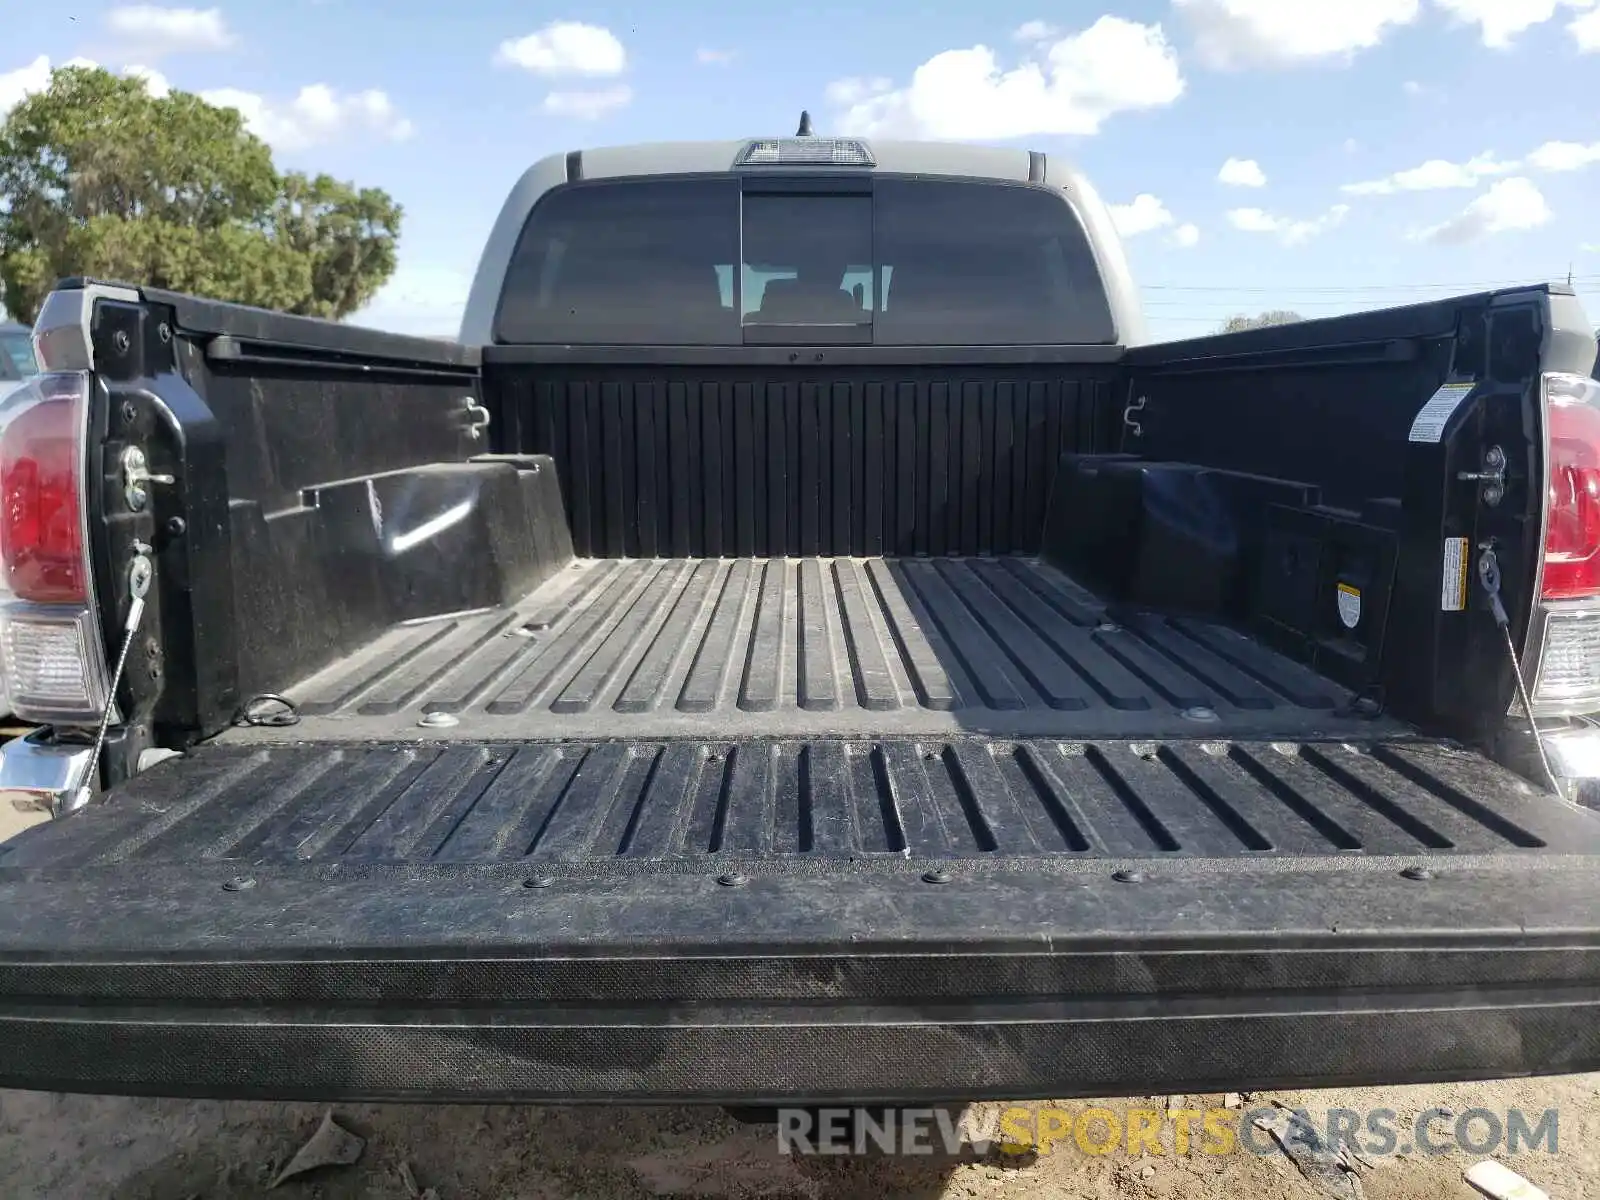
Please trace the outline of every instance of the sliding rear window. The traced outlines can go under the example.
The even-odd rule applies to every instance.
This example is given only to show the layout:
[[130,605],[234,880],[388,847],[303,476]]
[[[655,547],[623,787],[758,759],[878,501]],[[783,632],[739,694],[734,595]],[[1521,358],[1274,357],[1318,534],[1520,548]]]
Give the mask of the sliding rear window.
[[497,341],[514,344],[667,345],[690,346],[754,344],[1027,345],[1110,343],[1116,339],[1111,314],[1086,234],[1060,194],[1018,184],[882,177],[830,189],[826,181],[762,178],[741,192],[740,178],[656,178],[589,182],[556,189],[535,208],[514,252],[496,322]]
[[496,338],[504,343],[704,345],[737,344],[740,332],[729,290],[718,272],[731,273],[738,256],[738,181],[647,179],[577,185],[555,190],[537,205],[519,240],[507,276],[497,317]]

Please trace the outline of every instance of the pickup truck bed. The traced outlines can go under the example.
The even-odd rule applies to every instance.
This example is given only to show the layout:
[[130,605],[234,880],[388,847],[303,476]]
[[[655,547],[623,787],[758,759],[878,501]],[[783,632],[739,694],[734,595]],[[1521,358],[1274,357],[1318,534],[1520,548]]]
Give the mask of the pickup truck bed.
[[[576,560],[516,605],[399,625],[291,691],[303,718],[295,736],[313,740],[659,737],[852,735],[1063,734],[1079,737],[1193,737],[1222,728],[1231,736],[1366,736],[1374,724],[1351,715],[1345,690],[1224,626],[1143,613],[1108,616],[1104,604],[1059,571],[1029,558],[858,559],[805,557],[772,559]],[[450,714],[460,723],[418,728],[425,714]],[[272,737],[266,729],[225,734],[233,742]]]
[[[100,629],[122,628],[138,545],[153,552],[155,581],[119,695],[137,718],[106,744],[108,789],[87,807],[22,835],[0,852],[0,1085],[149,1094],[472,1101],[930,1102],[1395,1082],[1589,1070],[1600,1064],[1600,815],[1540,789],[1475,749],[1504,727],[1515,684],[1487,598],[1441,605],[1448,538],[1497,545],[1515,629],[1534,621],[1541,493],[1526,471],[1497,508],[1460,479],[1493,439],[1517,461],[1540,372],[1568,362],[1536,336],[1566,300],[1532,289],[1162,347],[727,347],[445,346],[149,292],[102,297],[71,326],[94,331],[100,461],[117,465],[131,444],[177,481],[131,508],[117,467],[95,474]],[[1436,441],[1410,438],[1419,408],[1456,376],[1480,381]],[[254,696],[287,693],[294,725],[239,725]],[[5,758],[13,771],[83,749],[70,742]]]
[[[1536,790],[1478,755],[1351,712],[1347,693],[1223,626],[1107,610],[1060,572],[1029,559],[808,560],[577,561],[511,608],[400,626],[296,689],[298,726],[237,728],[122,785],[106,804],[30,832],[0,854],[0,944],[14,947],[0,964],[0,1079],[84,1090],[323,1097],[891,1101],[1090,1094],[1133,1076],[1172,1089],[1517,1073],[1596,1061],[1600,818]],[[460,724],[419,726],[423,712],[454,715]]]
[[113,809],[43,831],[4,864],[171,860],[511,863],[525,856],[605,870],[618,863],[760,854],[852,867],[858,855],[1093,858],[1132,855],[1223,858],[1251,855],[1493,853],[1573,847],[1568,833],[1600,836],[1600,820],[1549,800],[1472,753],[1416,738],[1398,721],[1357,715],[1347,692],[1222,625],[1107,610],[1062,573],[1031,559],[591,561],[577,561],[513,608],[400,626],[293,691],[300,723],[234,727],[188,759],[133,780]]

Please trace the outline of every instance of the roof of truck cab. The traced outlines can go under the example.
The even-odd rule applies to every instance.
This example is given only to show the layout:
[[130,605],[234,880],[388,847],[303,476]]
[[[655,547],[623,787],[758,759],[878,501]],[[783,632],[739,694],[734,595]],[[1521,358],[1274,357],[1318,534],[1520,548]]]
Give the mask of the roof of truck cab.
[[[753,141],[774,140],[771,134],[731,140],[660,142],[589,148],[549,156],[533,164],[514,185],[488,238],[465,307],[459,340],[480,345],[493,342],[493,326],[502,288],[518,239],[536,203],[552,189],[582,180],[651,176],[759,172],[772,168],[739,166],[739,159]],[[1085,176],[1067,159],[1022,149],[962,143],[865,138],[848,138],[865,144],[873,160],[873,167],[840,169],[868,173],[937,176],[1039,185],[1062,191],[1083,223],[1101,270],[1115,326],[1122,345],[1143,341],[1142,313],[1125,255],[1107,208]],[[800,173],[819,168],[795,167]]]
[[[876,172],[929,174],[997,180],[1029,181],[1032,156],[1024,149],[955,143],[868,139],[846,139],[866,143],[874,159]],[[732,140],[643,143],[585,149],[577,152],[583,179],[666,174],[714,173],[735,170],[739,159],[752,142],[768,138],[747,138]],[[1065,177],[1072,169],[1059,158],[1054,164]]]

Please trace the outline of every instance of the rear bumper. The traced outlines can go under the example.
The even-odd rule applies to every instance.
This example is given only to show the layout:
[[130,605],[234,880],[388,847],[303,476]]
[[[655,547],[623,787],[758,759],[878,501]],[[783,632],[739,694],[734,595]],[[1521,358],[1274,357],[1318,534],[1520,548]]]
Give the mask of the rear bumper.
[[[1546,723],[1541,730],[1546,760],[1568,799],[1592,809],[1600,809],[1600,728],[1591,717],[1559,723]],[[1500,738],[1501,760],[1530,779],[1541,779],[1544,773],[1538,747],[1525,725],[1511,724]]]
[[[949,883],[925,883],[927,864],[808,874],[720,864],[750,877],[729,887],[706,873],[551,874],[548,887],[525,888],[523,869],[279,870],[251,874],[252,886],[225,891],[239,865],[0,881],[0,1085],[32,1088],[189,1096],[492,1101],[909,1102],[1406,1082],[1600,1069],[1600,897],[1591,863],[1563,856],[1520,865],[1464,855],[1422,879],[1404,877],[1402,860],[1175,863],[1018,864],[1005,872],[952,862]],[[1141,880],[1119,883],[1110,872],[1138,868]]]

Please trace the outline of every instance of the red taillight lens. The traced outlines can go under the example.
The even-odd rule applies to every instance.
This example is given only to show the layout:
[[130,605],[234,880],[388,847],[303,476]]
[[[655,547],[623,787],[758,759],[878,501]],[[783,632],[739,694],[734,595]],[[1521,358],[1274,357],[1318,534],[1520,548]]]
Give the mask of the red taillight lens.
[[6,585],[20,599],[43,603],[86,603],[88,574],[84,551],[81,498],[83,409],[86,391],[82,375],[42,375],[29,382],[0,412],[0,548]]
[[1545,378],[1545,413],[1548,436],[1549,490],[1547,498],[1545,555],[1542,596],[1549,600],[1600,596],[1600,383],[1577,376],[1552,375]]

